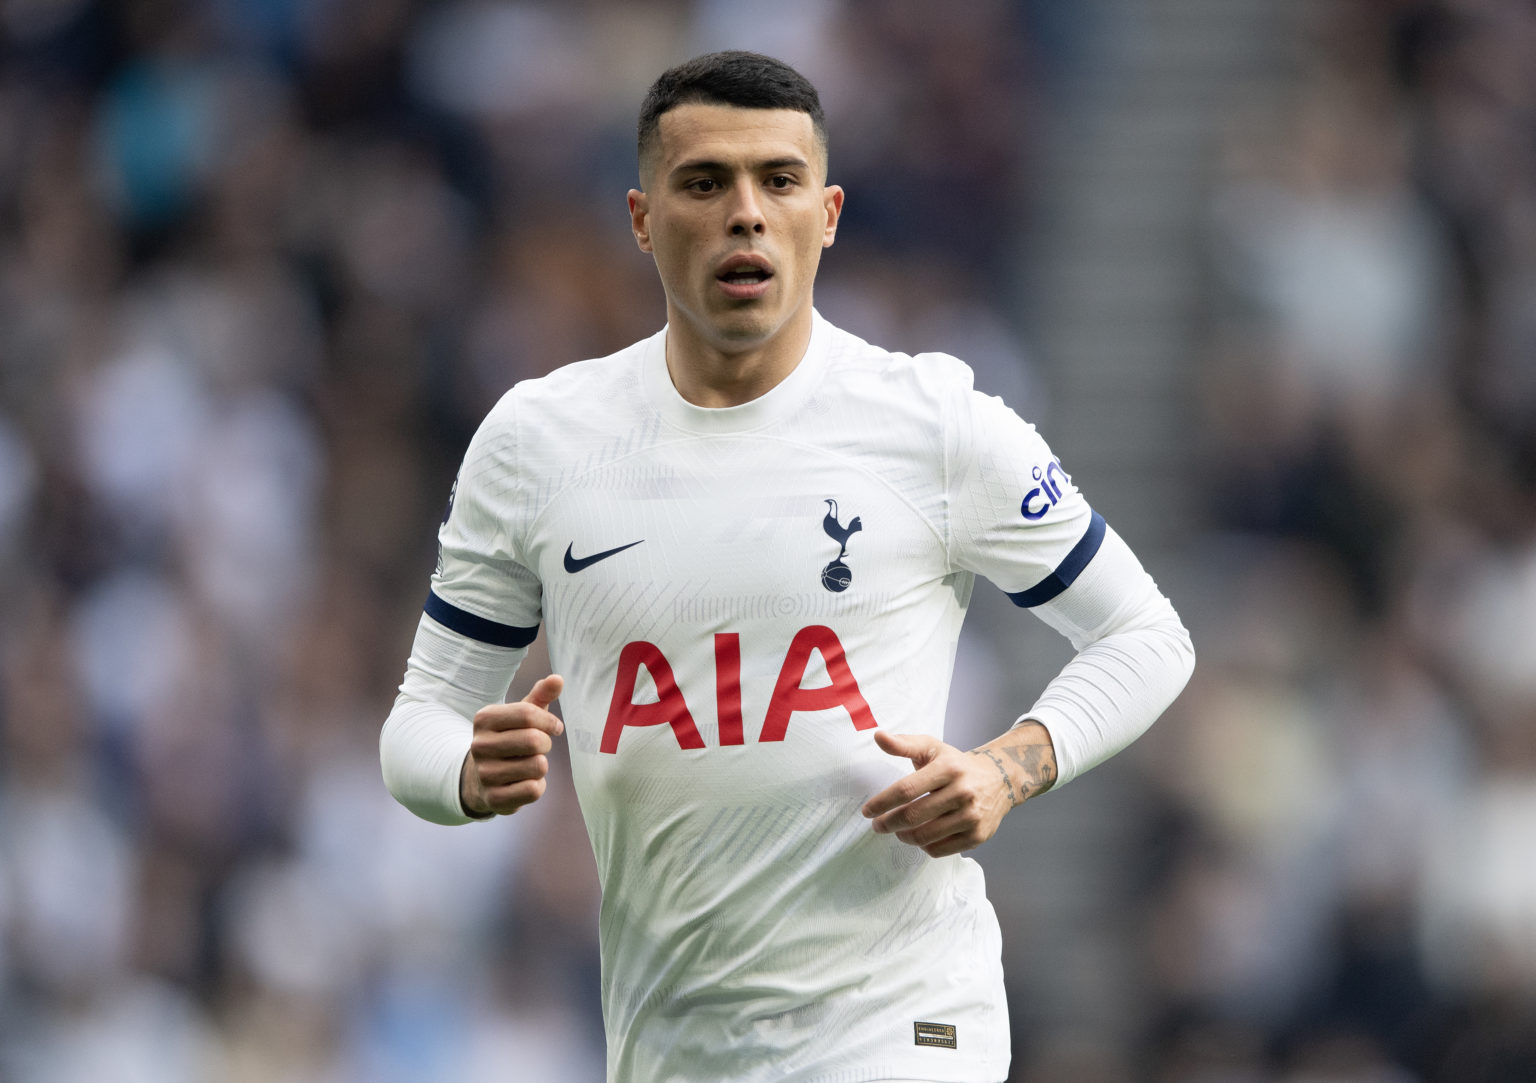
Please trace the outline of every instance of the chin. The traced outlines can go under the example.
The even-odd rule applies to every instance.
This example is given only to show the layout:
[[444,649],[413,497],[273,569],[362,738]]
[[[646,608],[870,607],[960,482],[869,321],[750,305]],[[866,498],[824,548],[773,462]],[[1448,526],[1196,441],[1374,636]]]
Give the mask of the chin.
[[713,332],[721,343],[743,348],[748,348],[759,344],[771,337],[782,325],[783,321],[764,311],[749,309],[726,314],[714,321]]

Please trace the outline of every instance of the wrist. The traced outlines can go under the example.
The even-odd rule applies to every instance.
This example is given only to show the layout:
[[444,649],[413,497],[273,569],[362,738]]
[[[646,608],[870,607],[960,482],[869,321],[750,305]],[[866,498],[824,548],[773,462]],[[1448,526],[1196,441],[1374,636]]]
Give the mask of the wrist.
[[1047,728],[1037,720],[1025,718],[1007,732],[981,747],[994,755],[1002,763],[1012,782],[1020,802],[1048,791],[1056,783],[1058,771],[1053,741]]
[[1016,808],[1026,798],[1020,795],[1020,790],[1014,780],[1014,774],[995,751],[986,745],[971,750],[971,754],[989,760],[998,771],[1002,787],[1007,799],[1009,809]]
[[466,754],[459,774],[459,802],[462,814],[470,818],[480,820],[491,818],[494,814],[484,799],[483,789],[473,768],[473,754]]

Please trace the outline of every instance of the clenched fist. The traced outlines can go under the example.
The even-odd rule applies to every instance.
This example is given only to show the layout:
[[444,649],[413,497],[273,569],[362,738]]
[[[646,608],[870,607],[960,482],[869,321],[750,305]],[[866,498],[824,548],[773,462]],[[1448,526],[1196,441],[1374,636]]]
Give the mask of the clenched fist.
[[516,703],[487,705],[474,716],[472,744],[461,769],[460,800],[467,815],[482,817],[497,814],[510,814],[538,799],[545,791],[548,760],[554,737],[563,733],[563,723],[547,709],[563,690],[563,678],[552,674],[538,681],[524,699]]

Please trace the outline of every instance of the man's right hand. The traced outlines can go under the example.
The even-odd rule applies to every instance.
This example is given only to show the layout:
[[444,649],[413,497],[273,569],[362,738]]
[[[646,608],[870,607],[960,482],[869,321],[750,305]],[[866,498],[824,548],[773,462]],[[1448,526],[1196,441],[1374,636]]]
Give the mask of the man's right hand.
[[552,674],[538,681],[524,699],[516,703],[487,705],[474,716],[472,744],[461,769],[460,800],[467,815],[510,814],[538,799],[545,791],[548,768],[547,754],[552,748],[552,738],[563,733],[563,723],[547,709],[563,690],[563,678]]

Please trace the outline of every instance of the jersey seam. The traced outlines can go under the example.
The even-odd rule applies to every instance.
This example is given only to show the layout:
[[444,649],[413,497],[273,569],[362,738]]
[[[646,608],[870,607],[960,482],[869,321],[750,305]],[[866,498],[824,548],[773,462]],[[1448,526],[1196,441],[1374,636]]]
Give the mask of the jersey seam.
[[[582,471],[550,495],[530,521],[528,529],[531,536],[540,521],[558,497],[585,477],[633,457],[671,446],[718,435],[734,437],[750,436],[792,447],[818,452],[845,462],[877,483],[911,511],[942,545],[946,545],[943,533],[917,506],[889,481],[867,467],[837,452],[781,436],[762,435],[759,430],[725,434],[696,433],[681,429],[683,434],[677,438],[632,451]],[[956,570],[949,566],[947,545],[945,567],[950,572]]]
[[[519,404],[517,395],[511,395],[509,405],[511,441],[511,449],[514,465],[519,461],[520,439]],[[523,538],[514,538],[508,526],[504,523],[498,527],[506,537],[508,551],[514,555],[515,562],[532,573],[525,560]],[[520,472],[515,466],[510,472],[518,504],[524,502],[525,493]]]
[[[683,442],[689,437],[685,436],[680,439],[656,443],[632,450],[597,464],[586,467],[571,476],[548,496],[529,520],[527,532],[531,537],[540,522],[554,502],[568,490],[587,477],[599,471],[637,456],[645,454],[660,448]],[[665,425],[667,420],[647,404],[653,418]],[[687,434],[695,437],[708,434]]]
[[943,515],[943,530],[940,540],[943,547],[945,566],[953,572],[957,570],[952,555],[952,500],[950,484],[950,434],[952,426],[953,395],[945,394],[941,409],[941,466],[943,485],[942,497]]
[[[755,437],[791,446],[820,451],[846,461],[890,492],[916,516],[938,540],[944,551],[946,570],[953,571],[946,531],[936,527],[924,513],[888,481],[868,468],[837,453],[785,437],[764,434],[764,430],[783,422],[783,417],[777,417],[755,428],[724,433],[699,432],[676,425],[643,396],[644,358],[642,353],[635,363],[641,371],[641,396],[648,414],[665,429],[677,433],[676,437],[640,448],[588,468],[572,476],[546,499],[528,522],[528,535],[532,536],[539,523],[552,505],[563,493],[588,476],[633,457],[689,441],[717,437]],[[836,343],[829,343],[827,356],[817,382],[807,392],[807,399],[824,383],[833,367],[832,352]],[[945,504],[949,501],[947,458],[943,444],[944,435],[941,421],[941,443],[940,452],[941,476],[945,485],[942,495]],[[514,443],[516,439],[516,414],[514,409]],[[522,566],[532,571],[527,563],[519,561]]]
[[651,445],[630,451],[596,465],[590,466],[573,475],[546,498],[529,522],[528,531],[531,536],[540,522],[554,502],[568,490],[587,477],[599,471],[637,456],[677,443],[685,442],[686,438]]
[[917,517],[943,546],[944,541],[943,534],[915,504],[889,481],[869,468],[842,454],[784,437],[764,437],[792,447],[798,447],[821,452],[845,462],[855,469],[869,477],[893,495]]
[[[525,553],[521,538],[515,538],[508,524],[514,516],[488,515],[494,522],[494,535],[489,549],[493,552],[496,547],[495,542],[500,540],[511,559],[503,560],[493,557],[487,552],[477,552],[477,556],[496,568],[510,563],[524,570],[542,585],[542,581],[524,559]],[[519,444],[518,398],[514,393],[503,397],[508,417],[506,425],[513,463],[517,463]],[[493,443],[496,437],[483,426],[471,440],[455,482],[456,487],[461,483],[471,455],[479,450],[476,445]],[[512,481],[513,506],[523,503],[525,490],[520,472],[515,466],[507,472]],[[495,623],[505,623],[454,602],[447,603],[470,614]],[[435,592],[436,586],[429,588],[429,594]],[[489,457],[491,449],[487,448],[484,453]],[[438,577],[435,573],[431,581],[436,582]]]

